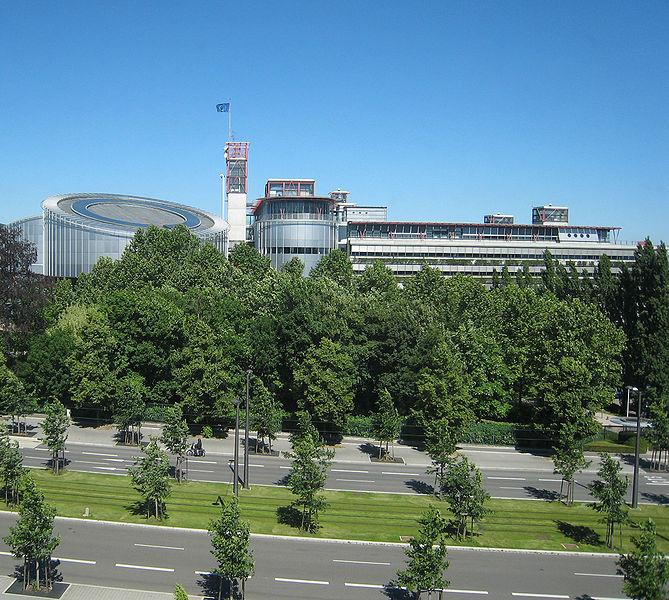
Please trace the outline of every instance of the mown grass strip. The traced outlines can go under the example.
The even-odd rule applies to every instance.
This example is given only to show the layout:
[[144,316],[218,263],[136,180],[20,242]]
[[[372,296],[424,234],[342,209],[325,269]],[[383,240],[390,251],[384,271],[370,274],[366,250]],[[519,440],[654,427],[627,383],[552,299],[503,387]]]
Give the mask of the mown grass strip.
[[[47,471],[33,470],[33,475],[50,503],[56,506],[60,516],[82,517],[87,506],[93,519],[199,528],[206,528],[210,520],[218,514],[217,497],[229,498],[233,488],[228,484],[193,482],[180,485],[174,484],[172,495],[167,504],[168,518],[160,522],[138,513],[139,496],[131,486],[129,478],[100,474],[69,472],[56,476]],[[574,549],[599,552],[609,551],[601,542],[604,536],[604,526],[590,506],[582,503],[567,508],[560,503],[540,501],[492,500],[489,507],[495,512],[484,520],[476,536],[465,541],[463,545],[554,550]],[[321,518],[321,528],[315,537],[398,542],[401,536],[412,536],[417,530],[417,521],[423,511],[433,502],[448,515],[446,505],[428,496],[416,496],[347,492],[325,492],[329,505]],[[279,509],[290,504],[292,497],[287,488],[255,486],[250,490],[241,490],[240,501],[243,515],[250,523],[253,532],[286,535],[303,535],[298,530],[278,520]],[[655,521],[659,531],[658,546],[669,553],[669,511],[663,506],[643,506],[630,514],[634,522],[624,528],[624,549],[629,549],[629,536],[634,533],[633,523],[652,517]]]

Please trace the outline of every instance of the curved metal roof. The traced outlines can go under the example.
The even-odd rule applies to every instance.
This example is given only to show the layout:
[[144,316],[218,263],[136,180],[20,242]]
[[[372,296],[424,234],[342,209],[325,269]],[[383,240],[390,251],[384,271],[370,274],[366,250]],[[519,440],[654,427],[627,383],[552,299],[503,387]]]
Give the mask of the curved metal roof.
[[188,206],[168,201],[136,196],[94,193],[80,193],[48,197],[42,204],[43,209],[84,226],[116,232],[132,232],[152,225],[169,228],[184,224],[196,235],[209,235],[228,230],[229,226],[225,220],[213,214]]

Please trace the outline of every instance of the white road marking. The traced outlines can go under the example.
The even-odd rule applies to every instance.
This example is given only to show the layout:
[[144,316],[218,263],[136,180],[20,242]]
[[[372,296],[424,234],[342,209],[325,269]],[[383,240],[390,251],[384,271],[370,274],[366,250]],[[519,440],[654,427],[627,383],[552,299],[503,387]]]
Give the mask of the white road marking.
[[133,569],[142,570],[156,571],[165,572],[173,572],[176,570],[172,568],[159,567],[136,565],[127,564],[119,563],[114,564],[116,567]]
[[265,467],[265,465],[257,464],[248,463],[250,467],[263,468]]
[[181,550],[185,550],[185,548],[181,547],[176,547],[157,545],[141,544],[135,543],[134,546],[138,547],[153,548],[160,549]]
[[93,468],[97,469],[110,471],[114,471],[123,470],[115,467],[101,466],[97,466]]
[[101,453],[82,451],[82,452],[83,455],[101,456],[108,457],[117,457],[120,455],[116,454],[111,454]]
[[4,551],[0,551],[0,555],[5,556],[15,556],[10,552]]
[[81,464],[101,465],[105,465],[105,462],[95,461],[75,460],[74,462]]
[[81,564],[94,565],[96,564],[96,561],[69,558],[57,557],[54,556],[53,559],[62,562]]
[[529,593],[522,593],[512,592],[512,596],[517,597],[523,597],[542,598],[561,599],[565,599],[569,600],[570,596],[566,595],[545,594]]
[[560,482],[563,480],[559,479],[545,479],[539,478],[538,481],[543,482]]
[[376,481],[372,480],[366,480],[348,479],[336,479],[336,481],[347,482],[366,483],[373,483]]
[[189,468],[188,471],[189,472],[201,472],[210,473],[214,473],[217,471],[211,470],[193,469]]
[[487,476],[487,479],[494,480],[507,480],[522,481],[526,481],[526,478],[518,477],[507,477],[491,476]]
[[281,466],[278,468],[283,469],[290,469],[293,467],[287,466]]
[[108,458],[103,460],[110,462],[135,462],[133,461],[117,458]]
[[307,584],[322,585],[329,585],[329,582],[325,581],[313,580],[305,580],[299,579],[281,578],[275,577],[274,580],[278,582],[293,583]]
[[345,587],[363,588],[380,589],[384,589],[385,585],[373,584],[359,583],[355,583],[345,582]]
[[521,487],[502,486],[501,485],[499,489],[514,490],[522,490],[525,488]]
[[645,485],[652,486],[665,486],[669,485],[669,482],[661,482],[663,483],[658,482],[656,483],[648,483]]
[[334,472],[345,473],[358,473],[367,474],[370,472],[366,470],[357,470],[337,469],[331,469],[330,471],[334,473]]
[[580,576],[601,577],[617,578],[621,578],[625,577],[623,575],[609,574],[582,573],[578,572],[577,572],[573,575]]
[[190,457],[189,462],[196,464],[218,464],[218,462],[216,461],[196,460],[191,458]]
[[213,572],[203,571],[195,571],[193,572],[197,575],[208,576],[215,574]]
[[383,475],[389,475],[410,476],[419,476],[422,474],[418,473],[414,473],[404,472],[405,473],[397,472],[382,472]]
[[449,589],[444,589],[443,592],[448,593],[449,593],[471,594],[476,595],[488,595],[488,591],[474,590]]
[[[31,448],[32,451],[37,451],[46,452],[50,453],[51,451],[47,448]],[[70,453],[70,450],[65,450],[65,453]]]
[[369,565],[378,565],[389,566],[392,564],[389,562],[376,562],[362,561],[358,561],[338,559],[333,559],[332,563],[333,562],[338,563],[352,564]]

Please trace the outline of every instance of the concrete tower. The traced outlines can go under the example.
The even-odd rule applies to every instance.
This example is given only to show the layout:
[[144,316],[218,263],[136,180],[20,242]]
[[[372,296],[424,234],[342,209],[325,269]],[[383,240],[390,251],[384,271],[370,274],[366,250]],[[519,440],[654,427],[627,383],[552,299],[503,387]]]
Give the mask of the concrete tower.
[[227,209],[225,217],[230,227],[228,248],[232,249],[235,245],[246,242],[246,214],[248,179],[248,158],[249,142],[236,142],[228,141],[225,146],[226,174],[225,188],[227,201]]

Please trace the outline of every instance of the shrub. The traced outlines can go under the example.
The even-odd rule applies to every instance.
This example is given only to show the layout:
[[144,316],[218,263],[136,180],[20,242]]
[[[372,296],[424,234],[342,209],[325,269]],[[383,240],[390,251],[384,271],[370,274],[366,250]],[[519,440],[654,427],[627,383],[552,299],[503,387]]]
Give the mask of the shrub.
[[214,433],[212,427],[208,425],[206,425],[202,427],[201,433],[204,438],[212,438],[214,437]]
[[189,600],[188,594],[185,590],[180,584],[176,584],[174,592],[174,600]]

